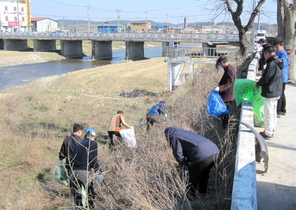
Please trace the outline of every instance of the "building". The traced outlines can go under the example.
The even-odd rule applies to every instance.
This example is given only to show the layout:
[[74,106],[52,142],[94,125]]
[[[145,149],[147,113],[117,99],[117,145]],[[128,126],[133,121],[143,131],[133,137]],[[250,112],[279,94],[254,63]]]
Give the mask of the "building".
[[[28,29],[28,19],[27,10],[28,12],[27,6],[30,4],[26,3],[29,1],[6,0],[0,0],[0,26],[1,32],[6,32],[23,31],[27,31]],[[20,2],[24,2],[25,3],[20,3]]]
[[58,22],[49,18],[31,18],[32,24],[33,24],[32,31],[39,32],[50,32],[58,30]]
[[133,21],[132,23],[131,21],[130,27],[132,28],[130,28],[132,32],[147,32],[151,31],[152,27],[151,26],[151,22],[143,21]]
[[121,25],[111,24],[108,22],[106,22],[103,24],[98,25],[98,32],[105,33],[117,33],[123,30],[123,26]]

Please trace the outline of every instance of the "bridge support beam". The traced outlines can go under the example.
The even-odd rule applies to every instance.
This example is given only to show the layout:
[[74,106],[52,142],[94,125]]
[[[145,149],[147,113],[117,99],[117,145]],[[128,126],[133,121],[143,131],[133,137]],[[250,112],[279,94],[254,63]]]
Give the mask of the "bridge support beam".
[[112,59],[112,41],[92,41],[92,55],[94,59],[99,60],[108,60]]
[[145,58],[144,55],[144,42],[126,42],[126,48],[125,59],[128,60],[141,60]]
[[82,58],[84,55],[82,48],[82,40],[70,40],[72,41],[66,40],[61,40],[61,55],[65,57],[66,58]]
[[4,40],[2,39],[0,39],[0,49],[4,50],[2,49],[4,49]]
[[202,43],[203,53],[204,56],[209,57],[216,57],[216,45],[211,45],[207,43]]
[[27,40],[13,39],[4,39],[3,42],[4,46],[4,50],[9,50],[14,51],[14,50],[18,51],[19,50],[27,50],[28,48]]
[[34,51],[41,52],[49,52],[56,51],[56,40],[33,40],[34,42]]

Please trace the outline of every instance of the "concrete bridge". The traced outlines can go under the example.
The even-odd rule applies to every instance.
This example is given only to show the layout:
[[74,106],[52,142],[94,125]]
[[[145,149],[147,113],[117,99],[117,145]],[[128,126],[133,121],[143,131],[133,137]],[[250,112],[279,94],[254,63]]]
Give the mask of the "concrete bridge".
[[56,41],[60,39],[61,45],[61,55],[67,58],[80,58],[84,56],[82,45],[82,40],[90,40],[92,43],[92,54],[93,58],[98,60],[111,59],[112,57],[112,41],[124,41],[126,44],[126,52],[125,59],[138,60],[144,59],[144,42],[162,42],[162,56],[168,56],[173,50],[176,45],[181,42],[198,42],[203,44],[203,47],[215,47],[219,44],[236,44],[240,41],[238,35],[220,34],[198,34],[194,33],[190,34],[148,33],[47,33],[25,32],[13,32],[11,33],[5,32],[0,34],[0,49],[16,51],[28,50],[28,41],[29,39],[33,40],[34,46],[34,51],[48,52],[52,51],[56,51]]

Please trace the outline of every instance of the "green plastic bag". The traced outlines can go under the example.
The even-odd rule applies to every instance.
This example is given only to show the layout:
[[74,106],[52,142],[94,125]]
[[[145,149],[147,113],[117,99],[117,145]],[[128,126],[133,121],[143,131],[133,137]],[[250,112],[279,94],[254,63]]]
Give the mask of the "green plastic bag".
[[256,82],[256,81],[245,79],[236,79],[235,83],[234,84],[234,91],[236,104],[237,106],[243,101],[247,101],[252,103],[254,112],[258,119],[264,122],[264,113],[263,109],[264,101],[262,96],[261,95],[261,86],[257,89],[255,88]]
[[54,180],[63,185],[68,186],[69,184],[69,180],[65,166],[63,162],[64,161],[58,160],[58,163],[55,168],[54,179]]

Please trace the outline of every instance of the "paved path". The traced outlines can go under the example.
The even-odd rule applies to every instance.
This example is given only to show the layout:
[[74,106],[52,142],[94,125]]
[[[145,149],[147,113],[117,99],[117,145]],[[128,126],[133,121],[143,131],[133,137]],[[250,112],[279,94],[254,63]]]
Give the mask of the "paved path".
[[[263,175],[257,172],[257,183],[258,205],[258,210],[296,210],[296,84],[290,84],[292,83],[286,85],[286,90],[285,92],[287,100],[287,115],[280,118],[278,118],[274,136],[271,140],[266,140],[269,154],[269,168],[267,173]],[[263,163],[257,164],[257,169],[263,170]]]

